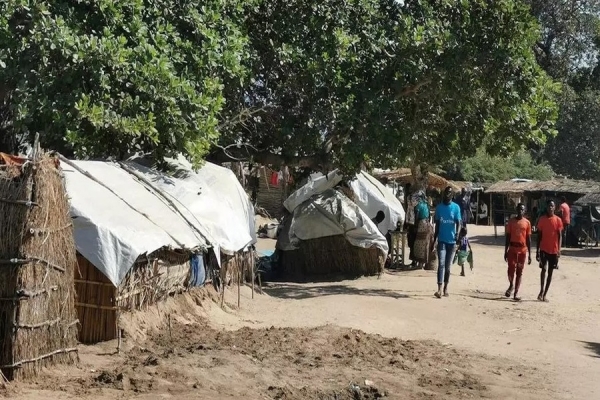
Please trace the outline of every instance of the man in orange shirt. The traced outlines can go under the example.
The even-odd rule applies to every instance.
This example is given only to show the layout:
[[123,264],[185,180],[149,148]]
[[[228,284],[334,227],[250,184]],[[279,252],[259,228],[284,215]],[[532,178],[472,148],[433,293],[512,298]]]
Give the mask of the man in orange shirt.
[[[562,243],[562,236],[563,224],[561,218],[555,215],[555,202],[551,200],[547,202],[547,214],[540,217],[537,227],[538,231],[538,239],[536,257],[542,270],[540,275],[541,285],[541,290],[538,297],[539,301],[547,301],[547,295],[552,279],[553,270],[557,269],[561,251]],[[548,275],[546,281],[546,270],[548,267]]]
[[[510,297],[514,289],[514,300],[519,301],[522,299],[517,295],[520,287],[526,256],[528,255],[528,264],[531,264],[531,223],[524,217],[525,211],[525,204],[519,203],[516,208],[517,216],[509,220],[506,230],[506,237],[504,258],[508,263],[508,277],[510,285],[504,296]],[[514,280],[516,272],[516,281]]]
[[561,199],[561,203],[559,207],[559,215],[562,221],[563,225],[562,244],[566,247],[568,247],[567,242],[567,234],[568,228],[571,222],[571,213],[570,208],[567,202],[566,197],[563,196]]

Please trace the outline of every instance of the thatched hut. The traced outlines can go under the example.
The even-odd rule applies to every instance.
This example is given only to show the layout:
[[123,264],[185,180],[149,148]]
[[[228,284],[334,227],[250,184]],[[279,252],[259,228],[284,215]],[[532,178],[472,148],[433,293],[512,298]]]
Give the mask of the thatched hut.
[[143,308],[191,286],[203,284],[199,276],[214,275],[204,268],[213,265],[208,258],[209,246],[215,255],[216,265],[224,273],[233,268],[241,253],[255,241],[252,207],[247,197],[231,171],[211,164],[196,172],[174,159],[171,176],[134,162],[120,163],[63,160],[67,178],[67,187],[71,202],[71,212],[75,228],[75,243],[78,253],[79,273],[76,280],[78,300],[77,305],[81,321],[80,341],[90,343],[117,338],[120,332],[118,327],[119,313]]
[[[413,185],[415,184],[414,178],[410,168],[401,168],[391,171],[385,171],[374,174],[375,177],[381,180],[394,181],[404,186],[408,184]],[[434,173],[428,173],[428,190],[435,190],[440,191],[444,189],[448,186],[452,187],[456,190],[460,190],[460,187],[454,183]]]
[[575,202],[576,205],[585,206],[600,206],[600,192],[595,192],[593,193],[589,193],[585,195],[579,199]]
[[[514,180],[498,182],[489,186],[484,193],[490,195],[490,200],[493,204],[491,208],[492,215],[497,215],[496,222],[501,221],[508,215],[514,212],[514,208],[509,203],[524,202],[529,210],[534,210],[538,205],[539,201],[546,199],[553,199],[557,200],[562,196],[566,197],[569,202],[573,203],[586,194],[596,193],[600,192],[600,183],[591,181],[582,181],[567,179],[556,179],[545,181],[539,181],[523,179],[512,179]],[[493,202],[493,196],[497,196],[497,201]]]
[[45,366],[74,362],[77,358],[77,322],[74,301],[74,274],[76,259],[72,225],[69,216],[69,207],[61,172],[54,157],[36,152],[32,159],[26,159],[3,155],[4,164],[0,166],[0,226],[2,230],[0,244],[0,336],[0,369],[8,379],[28,378]]

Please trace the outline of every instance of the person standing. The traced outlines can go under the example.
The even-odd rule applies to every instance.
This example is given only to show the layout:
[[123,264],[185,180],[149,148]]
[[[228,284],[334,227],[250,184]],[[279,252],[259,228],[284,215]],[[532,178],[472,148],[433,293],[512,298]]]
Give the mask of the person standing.
[[568,229],[571,222],[571,211],[566,199],[563,195],[561,198],[561,203],[559,207],[559,215],[563,224],[562,241],[563,246],[568,247],[567,241]]
[[442,203],[438,204],[435,210],[435,227],[434,238],[432,242],[432,249],[437,241],[438,267],[437,275],[438,291],[434,294],[438,298],[442,298],[442,283],[443,285],[443,296],[448,298],[448,286],[450,274],[450,268],[453,262],[454,254],[457,245],[458,233],[460,230],[462,218],[460,209],[458,205],[452,201],[454,194],[452,187],[448,186],[444,191]]
[[[506,230],[505,252],[504,259],[508,264],[508,273],[509,287],[505,293],[505,297],[511,297],[514,288],[514,301],[520,301],[521,299],[518,295],[526,258],[528,254],[528,264],[530,265],[532,261],[531,256],[531,238],[532,230],[530,221],[524,217],[525,211],[525,204],[519,203],[516,208],[517,215],[509,220]],[[516,274],[516,282],[515,279],[515,272]]]
[[462,218],[462,226],[466,226],[469,221],[470,209],[470,194],[465,188],[461,188],[461,193],[457,199],[458,206],[459,205]]
[[430,213],[429,206],[426,200],[425,192],[421,190],[416,195],[419,199],[417,204],[414,209],[416,225],[416,238],[414,244],[414,251],[413,258],[416,263],[417,268],[423,269],[426,265],[428,263],[430,251],[430,244],[432,233],[432,228],[429,221],[430,219]]
[[[541,271],[540,277],[541,285],[541,289],[537,299],[543,301],[547,301],[547,295],[551,282],[554,269],[558,269],[558,263],[560,256],[562,244],[562,236],[563,224],[561,218],[555,215],[555,202],[550,199],[547,203],[546,214],[540,217],[537,225],[538,235],[538,239],[536,255],[536,260],[538,260]],[[548,273],[546,280],[546,272]]]
[[411,185],[407,183],[405,193],[406,211],[405,224],[407,232],[407,243],[409,250],[409,260],[411,260],[411,267],[416,266],[416,262],[414,259],[414,245],[416,240],[417,232],[414,209],[417,204],[417,200],[414,194],[409,194],[409,192]]

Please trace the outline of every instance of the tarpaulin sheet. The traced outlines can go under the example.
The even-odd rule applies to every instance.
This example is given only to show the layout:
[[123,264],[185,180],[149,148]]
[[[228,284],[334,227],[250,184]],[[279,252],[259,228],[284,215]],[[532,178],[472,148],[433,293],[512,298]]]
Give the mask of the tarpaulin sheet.
[[232,253],[243,249],[256,241],[253,207],[238,181],[230,170],[208,163],[196,172],[180,160],[169,160],[178,169],[175,173],[179,178],[161,173],[131,161],[120,165],[110,162],[88,161],[70,161],[76,168],[63,161],[68,193],[71,200],[71,213],[74,218],[74,231],[77,250],[117,286],[141,254],[148,254],[163,247],[194,249],[212,246],[226,253]]
[[354,201],[370,218],[374,218],[379,211],[383,211],[385,215],[385,219],[378,225],[379,230],[385,235],[389,231],[395,231],[399,221],[403,225],[405,218],[405,211],[400,201],[395,197],[390,189],[386,187],[374,177],[365,172],[360,172],[355,179],[349,182],[351,188],[355,195]]
[[[383,234],[396,229],[398,221],[403,225],[405,218],[405,211],[400,201],[394,196],[392,192],[375,178],[366,172],[362,171],[355,176],[355,178],[348,183],[355,195],[354,201],[371,219],[375,217],[378,211],[383,211],[385,215],[385,219],[377,226]],[[292,212],[301,204],[312,197],[336,186],[342,181],[342,177],[336,169],[327,175],[312,175],[308,183],[293,193],[285,200],[284,205],[288,211]]]
[[223,253],[231,255],[257,242],[254,215],[254,207],[244,190],[231,170],[206,162],[196,173],[190,164],[182,157],[176,160],[167,159],[170,169],[170,174],[166,175],[131,161],[125,164],[150,181],[153,187],[177,201],[179,211],[198,221],[198,227],[210,245],[217,245]]
[[323,192],[312,197],[294,209],[292,218],[288,233],[290,241],[285,240],[287,246],[281,250],[288,250],[297,248],[300,240],[316,239],[329,236],[344,235],[350,244],[358,247],[367,248],[376,247],[380,249],[387,255],[389,249],[385,238],[367,215],[354,203],[341,193],[333,189],[328,189]]
[[[206,240],[198,233],[161,199],[128,173],[115,164],[95,161],[70,161],[77,169],[63,162],[62,166],[66,179],[67,192],[70,199],[70,210],[74,226],[74,237],[77,250],[109,279],[117,287],[140,255],[151,253],[165,246],[176,248],[193,248],[206,246]],[[78,168],[86,173],[79,172]]]

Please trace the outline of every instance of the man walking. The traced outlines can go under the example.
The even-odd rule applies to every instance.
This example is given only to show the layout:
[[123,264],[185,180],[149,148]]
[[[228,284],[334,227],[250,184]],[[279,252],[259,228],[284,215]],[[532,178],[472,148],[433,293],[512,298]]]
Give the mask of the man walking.
[[[540,278],[541,284],[541,290],[538,296],[538,300],[543,301],[547,301],[547,295],[551,282],[554,269],[557,269],[562,245],[562,236],[563,224],[561,218],[555,215],[555,204],[553,200],[548,200],[546,214],[540,217],[537,227],[538,233],[538,241],[537,245],[536,258],[539,262],[541,270]],[[548,273],[546,281],[546,270]]]
[[434,294],[438,298],[442,298],[442,283],[443,285],[443,296],[448,298],[448,286],[450,274],[450,268],[452,264],[458,239],[458,235],[461,225],[461,214],[459,206],[452,201],[454,193],[452,188],[449,185],[444,191],[443,198],[443,202],[437,205],[435,212],[435,229],[434,238],[432,242],[432,250],[438,240],[438,269],[437,273],[438,291]]
[[[526,258],[528,254],[528,264],[530,265],[532,261],[531,256],[531,234],[532,230],[530,221],[524,217],[525,211],[525,204],[519,203],[516,208],[517,216],[509,220],[506,230],[505,252],[504,259],[508,264],[508,273],[509,287],[505,293],[505,297],[509,298],[514,290],[514,301],[520,301],[521,299],[518,295]],[[516,274],[516,282],[515,279],[515,272]]]

